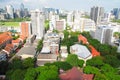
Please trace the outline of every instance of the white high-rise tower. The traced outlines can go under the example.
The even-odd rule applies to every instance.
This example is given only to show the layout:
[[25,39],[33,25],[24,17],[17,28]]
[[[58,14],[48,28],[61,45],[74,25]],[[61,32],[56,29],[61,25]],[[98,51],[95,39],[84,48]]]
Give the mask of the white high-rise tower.
[[38,10],[33,10],[35,11],[31,11],[31,16],[32,30],[32,34],[36,35],[37,40],[38,39],[42,39],[42,38],[44,34],[44,15],[42,11]]
[[13,9],[12,5],[7,5],[6,8],[6,12],[8,13],[9,17],[10,18],[14,18],[14,7]]

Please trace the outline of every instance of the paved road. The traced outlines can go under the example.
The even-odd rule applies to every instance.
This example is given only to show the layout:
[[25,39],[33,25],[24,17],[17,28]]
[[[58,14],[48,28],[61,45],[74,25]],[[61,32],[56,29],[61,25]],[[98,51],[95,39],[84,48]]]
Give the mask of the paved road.
[[[25,47],[33,47],[36,48],[39,40],[36,39],[34,42],[35,43],[29,43],[27,42],[23,45],[25,46],[21,48],[21,49]],[[7,62],[11,62],[18,54],[20,50],[19,51]],[[30,48],[30,49],[31,49],[32,48]]]

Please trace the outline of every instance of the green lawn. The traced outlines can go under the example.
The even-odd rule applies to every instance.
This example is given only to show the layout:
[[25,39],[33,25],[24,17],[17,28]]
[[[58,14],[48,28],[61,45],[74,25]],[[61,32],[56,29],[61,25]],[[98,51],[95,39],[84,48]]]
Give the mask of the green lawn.
[[18,27],[19,26],[19,22],[0,22],[0,27],[1,25],[3,26],[7,26],[10,27],[8,26],[13,27]]

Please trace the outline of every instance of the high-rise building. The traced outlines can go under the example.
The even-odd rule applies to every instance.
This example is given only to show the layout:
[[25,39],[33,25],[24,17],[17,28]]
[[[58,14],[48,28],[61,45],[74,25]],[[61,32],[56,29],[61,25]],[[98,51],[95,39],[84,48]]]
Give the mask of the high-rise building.
[[34,10],[32,11],[31,12],[31,16],[32,30],[32,34],[37,36],[36,37],[36,38],[41,39],[42,39],[42,38],[44,34],[44,15],[42,11],[38,10]]
[[102,20],[102,19],[104,16],[104,8],[102,7],[92,7],[91,10],[90,14],[90,18],[95,21],[96,24],[99,24]]
[[20,23],[21,31],[21,35],[24,35],[26,37],[30,36],[32,34],[32,30],[31,27],[32,29],[31,22],[22,22]]
[[22,17],[21,16],[21,11],[19,10],[15,10],[15,16],[13,17],[18,18]]
[[104,44],[105,43],[112,45],[113,45],[113,44],[115,40],[114,36],[114,32],[120,32],[120,26],[118,25],[99,25],[101,26],[97,26],[95,34],[95,39],[96,39],[102,43]]
[[118,8],[114,8],[112,12],[115,17],[115,19],[120,19],[120,9]]
[[22,2],[20,6],[20,11],[21,17],[24,17],[24,4]]
[[56,21],[60,20],[59,19],[59,15],[52,14],[50,17],[50,21],[49,26],[50,24],[50,30],[51,30],[55,29],[56,23]]
[[9,18],[12,18],[13,20],[14,16],[14,7],[13,9],[12,5],[8,5],[7,4],[6,9],[7,14],[8,12]]
[[73,12],[69,12],[67,15],[67,22],[69,26],[69,23],[73,22]]

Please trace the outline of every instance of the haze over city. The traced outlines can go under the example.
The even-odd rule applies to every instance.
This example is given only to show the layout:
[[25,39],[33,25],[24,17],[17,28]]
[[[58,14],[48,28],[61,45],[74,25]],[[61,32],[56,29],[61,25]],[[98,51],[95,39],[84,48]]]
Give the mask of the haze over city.
[[90,11],[90,7],[95,6],[101,6],[105,8],[105,11],[111,11],[111,9],[119,7],[119,5],[120,1],[118,0],[110,0],[112,1],[108,0],[0,0],[0,7],[5,7],[3,6],[10,4],[14,6],[12,7],[19,8],[19,5],[22,3],[26,5],[24,6],[30,9],[34,9],[44,7],[50,7],[62,9],[71,10],[79,10]]

